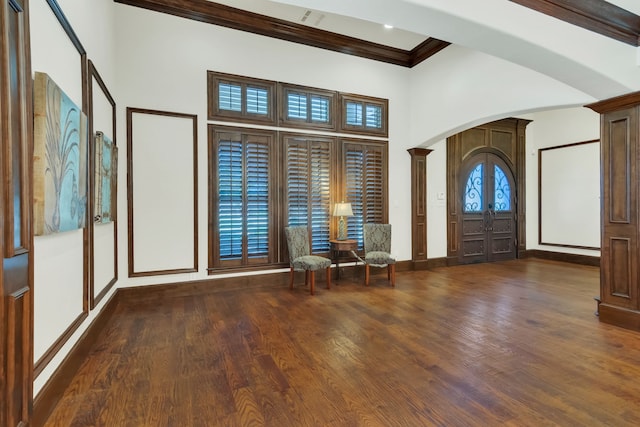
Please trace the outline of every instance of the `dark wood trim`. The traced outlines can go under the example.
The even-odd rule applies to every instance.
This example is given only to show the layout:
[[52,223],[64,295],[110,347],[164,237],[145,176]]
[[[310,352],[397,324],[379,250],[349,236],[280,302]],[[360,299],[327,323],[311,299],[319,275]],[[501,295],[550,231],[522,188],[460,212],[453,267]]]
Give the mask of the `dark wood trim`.
[[599,321],[627,329],[638,331],[640,331],[640,312],[636,310],[632,310],[622,307],[605,303],[598,303],[598,311]]
[[113,0],[116,2],[220,26],[324,49],[406,67],[413,67],[449,45],[449,43],[437,39],[429,38],[410,51],[392,47],[311,27],[293,22],[267,16],[204,0]]
[[83,55],[84,53],[86,56],[86,51],[83,46],[79,38],[76,34],[61,8],[56,0],[46,0],[51,9],[65,32],[75,47],[79,54]]
[[601,114],[621,110],[632,107],[640,104],[640,91],[631,93],[611,98],[591,104],[585,105],[585,107],[589,108],[596,112]]
[[[127,123],[127,195],[128,201],[127,205],[128,213],[128,269],[129,277],[138,277],[171,274],[198,272],[198,168],[197,164],[198,142],[197,115],[139,108],[127,107],[126,111]],[[194,214],[193,245],[193,267],[177,269],[152,271],[138,272],[134,271],[134,260],[133,199],[134,195],[133,190],[133,114],[145,114],[188,119],[192,119],[193,151],[193,197],[194,203],[193,210]]]
[[79,328],[82,323],[88,316],[88,312],[84,309],[67,328],[63,333],[44,353],[35,363],[34,368],[34,378],[37,378],[42,371],[70,338],[73,333]]
[[[88,191],[90,188],[93,197],[88,197],[88,219],[87,228],[88,233],[89,295],[89,299],[90,309],[94,309],[101,300],[113,286],[117,282],[118,276],[118,266],[117,223],[117,217],[113,220],[114,236],[114,262],[113,277],[102,291],[97,295],[95,294],[94,257],[94,223],[93,219],[95,215],[94,208],[94,201],[95,195],[93,194],[95,174],[95,131],[93,123],[94,106],[93,83],[94,79],[112,108],[112,134],[110,135],[113,145],[117,147],[116,126],[116,105],[115,101],[95,66],[93,62],[89,59],[88,64],[89,81],[87,86],[88,90],[88,106],[87,110],[89,127],[89,163]],[[117,193],[111,196],[116,199],[115,207],[117,205]]]
[[539,250],[528,250],[520,254],[520,258],[537,258],[564,262],[583,265],[596,266],[600,266],[600,256],[592,256],[549,251]]
[[412,270],[416,271],[444,267],[448,267],[448,261],[446,257],[442,257],[438,258],[434,258],[430,259],[413,261]]
[[430,57],[434,55],[443,49],[449,46],[451,43],[437,39],[433,38],[428,38],[423,42],[415,47],[410,51],[410,60],[409,67],[413,67],[419,64]]
[[427,245],[427,225],[428,221],[427,214],[427,155],[433,151],[432,149],[418,148],[407,149],[411,157],[411,202],[412,230],[411,234],[412,238],[412,262],[426,261],[428,256]]
[[600,0],[509,0],[515,3],[600,34],[634,46],[639,46],[640,36],[640,17],[616,5]]
[[[279,127],[312,129],[330,132],[336,132],[341,113],[338,97],[338,92],[329,90],[304,86],[281,82],[277,83],[277,108],[278,114],[277,121]],[[287,94],[290,92],[303,94],[310,98],[315,95],[329,100],[329,117],[327,123],[316,122],[312,122],[310,117],[305,120],[298,120],[287,118],[288,104]],[[307,114],[311,114],[310,107]]]
[[[269,80],[224,73],[208,70],[207,73],[207,119],[213,121],[227,121],[237,123],[247,123],[259,125],[275,126],[278,122],[277,95],[277,82]],[[219,108],[219,82],[231,83],[242,87],[243,94],[242,95],[243,99],[241,111],[232,111]],[[268,92],[268,110],[266,115],[249,113],[245,109],[245,90],[248,86],[264,89]]]
[[[388,99],[384,98],[379,98],[355,94],[338,92],[338,109],[339,113],[338,132],[363,135],[378,137],[388,138],[388,120],[389,116]],[[363,110],[363,122],[362,126],[356,126],[347,124],[346,105],[349,102],[362,104]],[[381,129],[364,126],[365,114],[364,110],[367,104],[381,108]]]
[[56,406],[73,377],[87,357],[97,338],[113,315],[118,304],[119,296],[117,290],[101,311],[88,327],[56,370],[42,388],[35,399],[33,406],[33,420],[32,425],[36,426],[40,426],[44,425],[48,417]]
[[567,148],[582,145],[593,143],[599,143],[599,139],[573,143],[571,143],[550,147],[546,147],[538,150],[538,244],[542,245],[571,248],[593,250],[600,250],[600,247],[594,247],[578,245],[544,242],[542,240],[542,152],[557,149]]

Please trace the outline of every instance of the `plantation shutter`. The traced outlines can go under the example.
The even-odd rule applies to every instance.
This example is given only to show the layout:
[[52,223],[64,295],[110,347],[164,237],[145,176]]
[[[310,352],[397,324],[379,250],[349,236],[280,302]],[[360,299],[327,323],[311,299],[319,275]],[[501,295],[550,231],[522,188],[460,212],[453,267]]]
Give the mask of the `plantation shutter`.
[[359,249],[363,249],[363,224],[368,223],[387,223],[387,217],[387,171],[386,146],[378,143],[345,143],[343,148],[344,164],[344,174],[345,202],[350,202],[354,215],[347,218],[348,223],[348,238],[357,240]]
[[267,263],[270,251],[270,234],[271,222],[269,218],[270,206],[270,176],[269,172],[270,150],[270,139],[264,136],[244,134],[237,132],[222,132],[218,134],[216,151],[217,157],[217,226],[218,258],[215,263],[220,266],[238,266],[257,263]]
[[311,239],[311,249],[313,253],[328,252],[331,215],[330,211],[331,205],[330,187],[331,183],[331,143],[327,141],[309,140],[301,138],[286,138],[286,144],[287,222],[288,226],[304,225],[309,228]]
[[247,256],[251,258],[268,256],[269,243],[269,146],[263,142],[251,141],[245,145],[246,154],[245,159],[246,181],[246,224],[247,246]]
[[241,141],[225,140],[218,143],[218,206],[219,252],[220,259],[236,259],[242,257],[243,215],[242,216],[243,200],[242,155],[243,145]]

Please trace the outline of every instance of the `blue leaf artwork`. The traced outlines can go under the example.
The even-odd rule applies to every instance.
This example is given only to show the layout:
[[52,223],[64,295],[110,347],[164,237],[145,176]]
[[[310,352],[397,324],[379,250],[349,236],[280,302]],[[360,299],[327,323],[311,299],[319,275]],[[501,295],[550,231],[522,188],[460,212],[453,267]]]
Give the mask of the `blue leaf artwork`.
[[44,235],[73,230],[86,227],[87,198],[87,123],[86,116],[46,73],[35,72],[34,84],[34,235]]

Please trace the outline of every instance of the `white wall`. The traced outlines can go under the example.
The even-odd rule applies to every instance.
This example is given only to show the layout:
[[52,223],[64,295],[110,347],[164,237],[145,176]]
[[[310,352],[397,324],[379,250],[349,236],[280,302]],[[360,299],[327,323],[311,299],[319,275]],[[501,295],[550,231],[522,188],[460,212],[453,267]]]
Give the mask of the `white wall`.
[[[567,109],[539,112],[527,115],[524,117],[534,121],[528,125],[526,132],[527,144],[526,179],[527,205],[527,249],[536,249],[557,252],[561,252],[594,256],[599,256],[601,252],[597,251],[542,245],[538,244],[538,149],[600,139],[600,115],[587,108],[572,108]],[[599,194],[599,187],[585,188],[575,190],[591,194]],[[574,158],[575,163],[593,164],[592,159],[586,159]],[[556,177],[548,177],[552,179],[563,179],[563,171],[559,170]],[[599,166],[592,171],[593,175],[600,176]],[[590,215],[600,215],[590,211]],[[567,241],[571,240],[567,234]]]
[[[77,230],[53,235],[36,237],[34,243],[34,360],[39,360],[51,346],[83,311],[84,286],[83,273],[83,230]],[[31,0],[30,5],[32,70],[46,72],[78,106],[82,105],[81,63],[79,54],[62,28],[45,0]],[[59,0],[60,5],[86,50],[89,59],[93,60],[107,86],[113,88],[114,78],[112,34],[113,23],[112,0]],[[101,306],[94,310],[36,379],[34,383],[34,393],[37,394],[108,299],[108,295]]]

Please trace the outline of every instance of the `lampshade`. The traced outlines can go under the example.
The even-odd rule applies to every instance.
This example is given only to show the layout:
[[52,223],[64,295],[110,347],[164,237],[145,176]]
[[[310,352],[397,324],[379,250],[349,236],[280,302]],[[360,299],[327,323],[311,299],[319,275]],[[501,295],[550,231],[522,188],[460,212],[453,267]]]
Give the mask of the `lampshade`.
[[334,209],[333,216],[341,216],[339,217],[348,216],[353,216],[353,212],[352,210],[351,203],[347,203],[344,202],[340,203],[336,203]]

